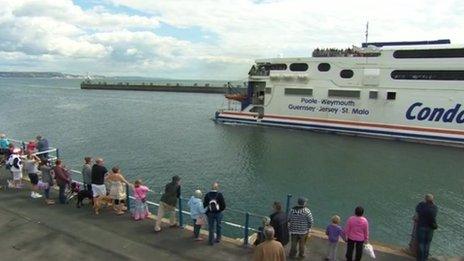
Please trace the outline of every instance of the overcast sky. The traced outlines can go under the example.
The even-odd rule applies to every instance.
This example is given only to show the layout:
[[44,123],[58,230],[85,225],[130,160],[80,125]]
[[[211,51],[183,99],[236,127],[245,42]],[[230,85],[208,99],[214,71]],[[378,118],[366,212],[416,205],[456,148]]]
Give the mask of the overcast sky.
[[55,71],[84,74],[88,72],[94,74],[197,79],[243,79],[255,58],[278,57],[310,56],[311,50],[317,47],[347,47],[364,41],[365,25],[369,20],[369,41],[380,41],[450,39],[453,43],[464,43],[464,1],[398,0],[381,1],[333,0],[318,1],[304,0],[88,0],[0,0],[0,71]]

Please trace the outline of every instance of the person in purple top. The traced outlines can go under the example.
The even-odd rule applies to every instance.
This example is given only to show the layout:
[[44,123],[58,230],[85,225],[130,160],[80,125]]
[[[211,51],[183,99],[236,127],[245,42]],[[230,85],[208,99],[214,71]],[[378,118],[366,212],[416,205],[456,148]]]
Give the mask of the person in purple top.
[[341,237],[343,237],[343,230],[339,224],[340,224],[340,218],[338,215],[334,215],[331,219],[331,224],[328,225],[326,229],[326,234],[328,237],[328,249],[327,256],[325,260],[335,261],[337,256],[337,252],[339,239]]

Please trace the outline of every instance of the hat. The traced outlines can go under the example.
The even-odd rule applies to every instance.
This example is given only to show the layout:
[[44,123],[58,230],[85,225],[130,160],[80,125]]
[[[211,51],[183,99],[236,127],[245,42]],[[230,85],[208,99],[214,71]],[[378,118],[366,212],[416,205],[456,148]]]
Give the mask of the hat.
[[180,181],[180,177],[177,175],[176,175],[172,177],[172,182],[176,182]]
[[303,206],[307,203],[308,199],[303,197],[299,197],[301,198],[298,198],[298,204],[299,206]]

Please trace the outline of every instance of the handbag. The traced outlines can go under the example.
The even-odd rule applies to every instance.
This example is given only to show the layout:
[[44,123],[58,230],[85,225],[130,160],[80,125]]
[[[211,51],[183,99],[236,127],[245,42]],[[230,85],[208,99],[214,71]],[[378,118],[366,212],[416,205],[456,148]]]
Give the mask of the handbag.
[[202,214],[196,219],[195,225],[199,225],[201,226],[206,224],[206,215]]
[[375,259],[376,258],[373,247],[371,244],[368,243],[364,245],[364,249],[363,250],[365,254],[366,254],[373,259]]

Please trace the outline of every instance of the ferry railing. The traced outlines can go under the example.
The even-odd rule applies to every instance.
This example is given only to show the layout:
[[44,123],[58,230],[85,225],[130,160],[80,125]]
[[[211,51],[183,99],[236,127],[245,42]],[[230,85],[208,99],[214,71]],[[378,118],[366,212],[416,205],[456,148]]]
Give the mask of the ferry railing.
[[[49,148],[49,149],[44,151],[36,152],[32,153],[32,155],[36,155],[37,156],[45,154],[51,154],[48,158],[52,161],[53,161],[60,158],[60,151],[58,148],[50,147]],[[26,146],[27,146],[26,142],[20,140],[12,139],[8,138],[8,140],[17,146],[19,146],[22,150],[24,153],[26,150]]]

